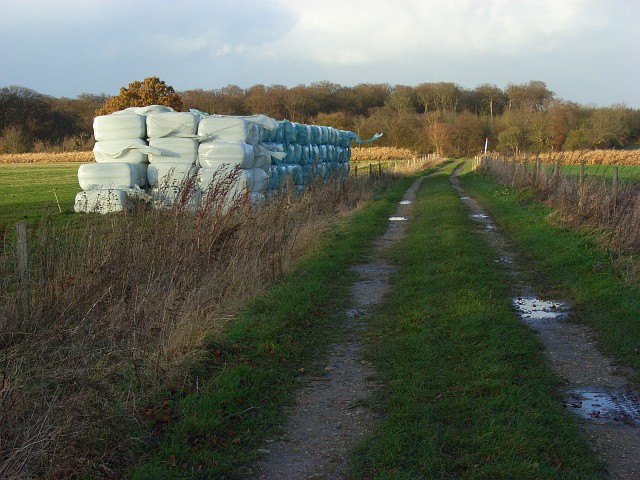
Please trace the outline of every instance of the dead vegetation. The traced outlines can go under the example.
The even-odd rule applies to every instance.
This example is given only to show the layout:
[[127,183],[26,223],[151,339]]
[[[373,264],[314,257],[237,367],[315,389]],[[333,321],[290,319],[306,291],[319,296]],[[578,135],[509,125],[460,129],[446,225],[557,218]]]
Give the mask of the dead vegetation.
[[19,283],[14,244],[4,234],[0,259],[0,478],[69,478],[87,470],[99,477],[112,477],[115,465],[125,464],[135,442],[132,433],[156,391],[182,388],[189,367],[201,355],[204,335],[223,331],[240,308],[288,271],[297,260],[313,251],[335,216],[358,209],[382,183],[390,181],[390,175],[313,185],[301,193],[281,192],[264,206],[252,207],[240,199],[230,205],[225,199],[233,181],[220,179],[197,211],[189,211],[190,198],[185,197],[171,209],[124,214],[88,215],[63,227],[44,220],[32,228],[30,243],[30,277],[28,285]]
[[[640,185],[636,182],[621,182],[614,184],[611,179],[600,176],[585,176],[582,180],[573,176],[564,176],[559,173],[559,169],[543,165],[541,169],[534,163],[525,163],[499,158],[485,156],[477,163],[477,169],[503,184],[532,191],[539,199],[555,209],[557,217],[561,222],[574,228],[587,228],[596,233],[601,243],[616,254],[635,254],[640,248]],[[625,262],[627,270],[629,265]]]
[[558,161],[564,164],[578,164],[583,160],[586,164],[595,165],[640,165],[640,148],[633,150],[580,150],[554,153],[540,154],[534,158],[539,158],[546,163],[553,163]]
[[73,151],[71,152],[40,152],[28,153],[6,154],[0,154],[0,164],[31,163],[80,163],[86,163],[94,161],[93,151]]
[[355,162],[370,160],[389,160],[410,159],[419,156],[419,154],[411,149],[392,147],[377,147],[354,147],[351,151],[351,160]]

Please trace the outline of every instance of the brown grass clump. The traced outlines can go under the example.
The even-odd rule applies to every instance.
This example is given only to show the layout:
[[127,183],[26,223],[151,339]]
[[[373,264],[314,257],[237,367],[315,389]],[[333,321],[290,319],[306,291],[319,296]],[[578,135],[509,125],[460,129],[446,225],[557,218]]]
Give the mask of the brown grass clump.
[[94,161],[93,151],[75,151],[73,152],[56,152],[52,153],[46,152],[31,153],[11,154],[0,154],[0,164],[27,163],[60,163],[64,162],[71,163],[85,163]]
[[558,161],[564,164],[578,164],[583,160],[586,164],[605,165],[640,165],[640,149],[635,150],[585,150],[555,153],[553,154],[540,154],[539,157],[543,162],[550,163]]
[[356,147],[351,149],[351,160],[357,162],[357,161],[374,160],[385,160],[408,159],[419,156],[419,154],[411,149],[391,147]]
[[556,209],[558,218],[566,225],[576,228],[588,228],[596,233],[602,244],[618,254],[636,253],[640,248],[640,185],[636,182],[620,182],[616,187],[607,178],[595,176],[587,176],[581,181],[577,178],[560,175],[556,169],[544,168],[539,169],[530,164],[528,168],[525,164],[511,160],[487,157],[482,157],[477,165],[478,170],[505,184],[518,188],[525,188],[534,191],[539,199]]
[[188,367],[202,352],[204,334],[222,331],[240,308],[288,271],[298,259],[313,250],[334,216],[360,207],[385,178],[363,178],[313,185],[300,194],[281,192],[264,206],[252,207],[241,197],[230,203],[227,198],[234,179],[221,178],[196,211],[190,211],[188,194],[171,209],[139,211],[131,214],[87,215],[62,228],[44,220],[32,228],[30,243],[30,282],[19,283],[14,244],[4,237],[0,254],[0,478],[69,478],[88,471],[95,476],[112,478],[118,466],[128,461],[132,450],[131,428],[157,389],[182,388]]

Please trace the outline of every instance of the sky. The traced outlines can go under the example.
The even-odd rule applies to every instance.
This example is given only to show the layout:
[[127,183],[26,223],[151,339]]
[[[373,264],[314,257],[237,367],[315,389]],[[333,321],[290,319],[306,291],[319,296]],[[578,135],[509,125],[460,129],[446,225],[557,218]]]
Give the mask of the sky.
[[640,109],[640,0],[163,0],[0,0],[0,86],[19,85],[50,96],[74,98],[83,93],[117,95],[121,86],[156,75],[179,91],[200,88],[208,91],[231,84],[246,88],[256,84],[292,86],[327,80],[347,87],[366,82],[413,86],[426,82],[454,82],[469,90],[487,82],[502,88],[535,80],[543,81],[559,98],[585,105],[606,106],[620,104]]

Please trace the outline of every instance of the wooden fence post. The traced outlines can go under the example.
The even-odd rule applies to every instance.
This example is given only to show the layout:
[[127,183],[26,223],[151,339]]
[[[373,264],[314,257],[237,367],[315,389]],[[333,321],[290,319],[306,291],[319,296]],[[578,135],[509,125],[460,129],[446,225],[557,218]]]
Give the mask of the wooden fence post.
[[373,176],[373,165],[371,162],[369,165],[369,177],[372,178]]
[[614,198],[617,197],[618,190],[619,184],[619,170],[618,166],[614,166],[613,171],[613,192]]
[[20,286],[24,289],[29,285],[29,263],[28,240],[28,224],[24,221],[16,223],[17,237],[17,241],[16,248],[18,269]]
[[356,163],[354,166],[354,177],[357,178],[358,176],[358,166]]
[[378,166],[379,176],[382,177],[382,168],[381,161],[379,158]]
[[585,172],[585,162],[584,160],[580,160],[579,181],[579,205],[582,205],[583,201],[584,190]]

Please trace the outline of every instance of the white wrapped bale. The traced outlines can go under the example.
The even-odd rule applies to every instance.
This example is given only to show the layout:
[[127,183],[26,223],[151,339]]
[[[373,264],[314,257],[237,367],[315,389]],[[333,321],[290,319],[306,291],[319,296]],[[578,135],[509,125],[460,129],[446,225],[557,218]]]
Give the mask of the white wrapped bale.
[[93,189],[80,192],[76,195],[74,205],[74,211],[81,213],[99,213],[104,214],[108,213],[125,211],[131,209],[133,205],[129,200],[127,193],[124,189]]
[[173,137],[193,137],[196,135],[198,126],[200,120],[200,116],[190,112],[161,112],[159,113],[152,113],[146,116],[146,124],[147,136],[150,138]]
[[129,107],[125,109],[115,112],[111,115],[119,115],[134,114],[141,115],[145,116],[154,113],[171,112],[175,111],[170,107],[162,105],[148,105],[150,106],[138,107]]
[[190,164],[195,164],[197,159],[199,143],[196,139],[192,138],[166,137],[161,138],[150,138],[149,145],[159,153],[149,153],[149,163],[161,163],[165,162],[176,163],[176,162]]
[[[232,190],[233,194],[241,194],[253,192],[264,192],[267,188],[269,184],[269,175],[262,169],[255,168],[253,169],[244,169],[240,170],[238,178]],[[220,180],[221,177],[228,174],[232,171],[232,167],[222,168],[201,168],[198,172],[198,186],[203,192],[207,192],[216,181]]]
[[224,164],[228,164],[232,166],[240,165],[243,168],[253,168],[255,163],[254,157],[255,155],[254,146],[243,142],[232,142],[208,141],[200,144],[198,148],[198,160],[201,167],[208,168],[216,168]]
[[142,188],[146,187],[147,183],[147,164],[139,163],[88,163],[80,165],[78,172],[78,178],[80,187],[84,190],[100,188],[112,188],[121,189],[134,188],[136,185]]
[[144,116],[132,113],[117,115],[111,115],[95,116],[93,123],[94,138],[97,142],[122,139],[142,138],[146,138],[146,124]]
[[200,206],[202,199],[202,191],[198,188],[185,189],[179,186],[164,186],[157,188],[152,188],[151,193],[152,201],[154,208],[161,209],[170,208],[179,205],[188,211],[197,211]]
[[120,163],[124,162],[129,163],[147,163],[148,159],[147,155],[148,151],[148,145],[143,139],[137,138],[130,138],[126,139],[105,140],[96,142],[93,149],[94,159],[99,163],[104,163],[115,162]]
[[209,116],[200,120],[198,127],[198,137],[203,141],[236,142],[242,142],[254,145],[259,143],[260,133],[258,126],[254,123],[243,118],[233,117]]
[[149,165],[147,172],[147,179],[148,183],[152,188],[163,187],[182,187],[187,183],[190,178],[195,177],[197,173],[197,169],[194,165],[180,162],[162,162]]

